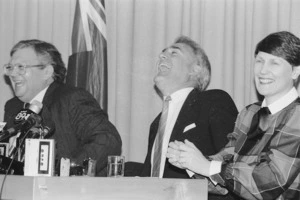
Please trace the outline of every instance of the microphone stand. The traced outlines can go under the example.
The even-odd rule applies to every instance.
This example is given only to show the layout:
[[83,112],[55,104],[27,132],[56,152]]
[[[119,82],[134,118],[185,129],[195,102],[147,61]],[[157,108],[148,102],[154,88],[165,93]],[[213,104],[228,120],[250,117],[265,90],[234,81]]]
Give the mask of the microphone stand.
[[[42,138],[46,135],[48,134],[48,127],[43,128],[42,125],[37,126],[39,127],[35,127],[30,129],[24,133],[21,133],[19,137],[20,139],[18,146],[19,147],[14,147],[12,153],[8,156],[12,158],[11,159],[10,163],[5,173],[4,177],[2,181],[0,192],[0,200],[2,200],[2,195],[5,181],[14,161],[15,158],[18,152],[20,152],[21,153],[23,148],[21,147],[25,145],[24,142],[26,138]],[[32,137],[28,137],[30,132],[32,132],[34,133],[30,136]],[[22,159],[22,163],[24,161],[24,157],[20,159]],[[31,131],[33,130],[39,130],[37,131]],[[38,135],[40,137],[35,137]],[[20,149],[20,151],[16,150],[19,149]]]
[[[15,156],[17,155],[18,151],[14,151],[13,155],[12,153],[12,158],[8,167],[5,174],[3,179],[2,182],[0,192],[0,200],[2,200],[2,195],[5,181],[12,165],[14,161]],[[26,137],[30,131],[29,129],[25,134],[25,135],[22,139],[19,144],[19,147],[18,148],[22,147],[21,146],[24,142]]]

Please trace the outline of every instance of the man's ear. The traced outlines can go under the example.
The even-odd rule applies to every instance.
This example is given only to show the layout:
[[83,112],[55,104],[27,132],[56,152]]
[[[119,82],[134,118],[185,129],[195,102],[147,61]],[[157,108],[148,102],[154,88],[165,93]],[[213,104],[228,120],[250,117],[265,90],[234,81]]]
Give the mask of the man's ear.
[[197,75],[198,75],[201,69],[201,67],[196,63],[192,64],[192,65],[190,69],[190,73],[189,74],[192,80],[193,80],[197,79]]
[[300,74],[300,66],[295,66],[294,68],[293,66],[292,77],[295,81],[299,76]]
[[201,68],[199,64],[194,64],[193,67],[193,71],[198,73],[199,72],[201,71]]
[[46,66],[44,70],[45,72],[45,79],[48,79],[53,76],[54,71],[54,67],[53,66],[49,64],[49,65]]

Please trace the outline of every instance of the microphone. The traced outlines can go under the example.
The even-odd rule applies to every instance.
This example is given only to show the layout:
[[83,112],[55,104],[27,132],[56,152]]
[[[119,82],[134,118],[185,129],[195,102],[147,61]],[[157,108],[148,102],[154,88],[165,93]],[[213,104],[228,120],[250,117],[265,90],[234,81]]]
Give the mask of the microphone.
[[41,111],[42,107],[42,103],[41,103],[37,101],[33,101],[30,105],[28,109],[23,109],[16,115],[15,119],[15,123],[16,125],[6,130],[3,130],[1,134],[0,135],[0,141],[4,140],[15,135],[20,131],[22,132],[26,132],[32,128],[33,126],[37,126],[42,122],[42,118],[37,114]]
[[54,134],[55,126],[54,122],[52,121],[46,123],[44,122],[45,120],[43,118],[43,122],[41,124],[33,126],[33,127],[28,131],[27,138],[38,139],[45,139],[49,138]]
[[49,122],[43,124],[42,129],[42,131],[40,135],[40,139],[50,138],[54,133],[55,129],[55,125],[53,121],[51,120],[47,121]]
[[43,106],[39,101],[34,100],[29,106],[28,109],[23,109],[17,114],[15,118],[14,123],[17,124],[24,121],[25,120],[27,120],[30,115],[33,114],[39,114]]

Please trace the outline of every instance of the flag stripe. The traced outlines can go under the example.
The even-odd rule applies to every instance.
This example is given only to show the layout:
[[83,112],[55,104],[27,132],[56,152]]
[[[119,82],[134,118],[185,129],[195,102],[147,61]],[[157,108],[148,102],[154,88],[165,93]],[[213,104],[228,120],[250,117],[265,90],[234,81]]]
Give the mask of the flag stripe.
[[101,2],[97,0],[90,0],[91,4],[94,6],[95,10],[99,13],[101,18],[106,22],[105,11],[104,7],[104,3],[102,0]]
[[100,16],[93,6],[90,1],[83,0],[79,0],[80,4],[80,8],[83,27],[85,40],[87,50],[90,51],[92,51],[92,45],[91,34],[93,34],[94,33],[90,30],[91,26],[89,29],[88,17],[92,20],[100,32],[104,37],[106,40],[106,27],[105,22]]
[[73,85],[87,89],[98,101],[103,109],[106,110],[107,104],[107,52],[105,12],[103,1],[95,0],[77,0],[72,36],[72,54],[69,59],[67,79],[67,84]]

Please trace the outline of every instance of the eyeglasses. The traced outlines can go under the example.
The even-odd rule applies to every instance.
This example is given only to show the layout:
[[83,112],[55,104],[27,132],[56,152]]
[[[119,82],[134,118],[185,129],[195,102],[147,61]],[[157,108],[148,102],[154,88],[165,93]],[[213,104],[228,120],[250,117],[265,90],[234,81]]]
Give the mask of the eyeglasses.
[[35,67],[43,67],[46,65],[34,65],[18,64],[13,65],[11,64],[5,64],[3,67],[5,75],[10,76],[13,72],[16,68],[17,69],[17,73],[21,75],[24,75],[26,73],[26,69],[28,68]]

